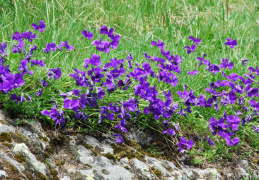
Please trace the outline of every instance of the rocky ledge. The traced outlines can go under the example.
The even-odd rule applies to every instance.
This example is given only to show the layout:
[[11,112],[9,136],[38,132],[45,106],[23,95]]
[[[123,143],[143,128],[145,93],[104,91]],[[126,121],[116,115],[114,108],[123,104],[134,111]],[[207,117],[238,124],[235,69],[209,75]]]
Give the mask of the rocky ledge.
[[[110,179],[108,180],[131,179],[179,179],[183,180],[194,179],[250,179],[251,177],[259,179],[259,170],[258,165],[253,165],[245,160],[240,161],[235,167],[220,167],[221,169],[213,167],[204,169],[197,168],[188,166],[178,163],[181,159],[169,160],[151,157],[144,153],[138,152],[138,148],[135,149],[126,145],[115,145],[108,134],[99,140],[92,136],[88,135],[83,135],[79,133],[69,134],[64,134],[60,133],[56,130],[48,131],[42,129],[41,123],[36,120],[32,122],[23,121],[21,125],[16,125],[17,119],[11,119],[0,109],[0,179],[44,179],[79,180],[84,179],[95,180]],[[130,137],[138,141],[137,135],[133,133]],[[186,150],[184,153],[189,154]]]

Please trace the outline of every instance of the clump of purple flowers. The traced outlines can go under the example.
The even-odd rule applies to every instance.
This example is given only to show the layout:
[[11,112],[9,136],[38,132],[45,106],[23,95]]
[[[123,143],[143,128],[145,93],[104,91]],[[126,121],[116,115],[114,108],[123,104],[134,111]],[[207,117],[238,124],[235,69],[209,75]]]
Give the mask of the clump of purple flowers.
[[[124,143],[123,134],[128,132],[129,122],[137,122],[140,116],[145,116],[157,122],[164,122],[162,134],[175,137],[179,132],[179,125],[171,121],[176,118],[184,118],[195,111],[194,108],[206,108],[213,109],[218,112],[222,109],[233,109],[232,113],[227,115],[227,110],[222,116],[209,117],[208,122],[208,129],[214,138],[203,136],[212,147],[216,144],[212,139],[219,138],[226,142],[227,146],[237,146],[240,142],[238,135],[241,129],[252,121],[256,124],[252,126],[253,133],[259,133],[258,123],[253,119],[259,116],[258,83],[259,70],[258,66],[246,68],[248,72],[242,75],[228,72],[234,68],[234,64],[230,58],[222,58],[220,65],[205,58],[206,54],[196,58],[200,66],[204,66],[206,72],[222,79],[210,83],[204,89],[204,94],[197,94],[195,90],[184,84],[176,93],[177,97],[172,93],[180,82],[182,56],[176,55],[165,49],[165,44],[160,40],[151,42],[151,45],[159,49],[160,53],[157,57],[143,52],[144,58],[143,63],[136,63],[132,55],[128,52],[126,59],[112,58],[106,64],[98,53],[109,53],[111,49],[115,50],[118,46],[120,41],[120,35],[114,33],[114,29],[103,26],[99,29],[102,37],[91,42],[99,52],[86,58],[82,67],[74,68],[74,73],[68,75],[74,81],[77,88],[67,92],[60,92],[58,100],[52,99],[54,107],[40,111],[42,115],[48,116],[58,125],[62,126],[66,125],[67,114],[73,115],[75,120],[81,120],[85,121],[91,117],[90,113],[95,113],[98,123],[110,122],[118,133],[113,134],[116,143]],[[40,89],[31,94],[36,98],[41,98],[53,82],[60,81],[62,74],[61,67],[47,69],[43,60],[32,59],[35,51],[39,50],[35,44],[26,45],[27,41],[32,42],[38,36],[29,31],[21,33],[15,32],[12,36],[12,40],[16,41],[12,46],[12,53],[20,53],[24,57],[21,61],[17,70],[11,71],[5,63],[7,44],[0,42],[0,90],[2,94],[10,94],[10,99],[16,103],[29,103],[26,98],[33,103],[32,95],[19,91],[25,83],[25,77],[34,75],[33,68],[46,68],[46,74],[39,82]],[[68,51],[74,50],[74,46],[69,44],[69,41],[60,41],[59,45],[55,42],[47,43],[42,50],[46,53],[53,53],[57,49],[61,52],[64,48]],[[184,148],[191,149],[194,145],[194,140],[181,136],[178,146],[180,153]],[[184,47],[188,54],[195,51],[201,43],[201,39],[190,36],[189,39],[194,43]],[[127,98],[120,98],[117,102],[107,103],[106,98],[117,93],[128,92],[133,91]],[[38,25],[33,23],[32,28],[43,33],[46,27],[45,23],[41,19]],[[226,45],[232,49],[237,45],[237,41],[227,37]],[[89,31],[83,30],[82,35],[89,40],[93,39],[96,35]],[[192,76],[200,73],[198,69],[186,72]],[[166,84],[169,89],[161,91],[158,84]],[[241,63],[245,66],[248,60],[244,59]]]

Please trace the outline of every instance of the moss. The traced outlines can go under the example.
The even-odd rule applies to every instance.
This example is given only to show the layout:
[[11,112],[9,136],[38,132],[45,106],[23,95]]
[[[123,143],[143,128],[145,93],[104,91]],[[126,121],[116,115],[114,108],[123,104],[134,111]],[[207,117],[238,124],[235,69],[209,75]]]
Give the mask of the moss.
[[53,169],[50,169],[50,174],[54,175],[58,175],[58,171]]
[[93,146],[88,144],[83,145],[85,148],[91,150],[89,149],[93,149]]
[[48,142],[48,138],[47,137],[39,136],[39,138],[46,142]]
[[48,146],[46,149],[46,152],[50,154],[54,154],[54,148],[52,146]]
[[162,172],[160,170],[156,169],[154,168],[156,167],[151,167],[151,169],[157,177],[158,177],[162,176]]
[[50,154],[45,152],[44,155],[45,158],[49,158],[50,156]]
[[96,156],[98,156],[98,151],[97,151],[93,149],[91,149],[92,153]]
[[18,171],[18,170],[15,166],[10,164],[10,169],[14,172]]
[[55,165],[60,166],[65,164],[65,161],[59,161],[55,163],[57,164]]
[[12,146],[12,144],[10,143],[3,143],[3,145],[8,146],[6,147],[11,148]]
[[59,135],[58,137],[54,137],[51,141],[51,145],[52,144],[56,146],[64,146],[65,142],[66,139],[64,135]]
[[129,166],[124,166],[124,168],[128,170],[131,169]]
[[90,168],[91,168],[93,167],[89,164],[84,164]]
[[36,177],[37,177],[41,180],[47,180],[47,177],[45,175],[38,171],[35,172]]
[[26,157],[22,154],[18,154],[13,157],[19,162],[22,163],[22,162],[26,162]]
[[10,132],[11,136],[15,142],[20,143],[25,143],[29,142],[28,138],[19,133],[15,133],[11,132],[11,134]]
[[109,152],[102,155],[109,159],[114,160],[116,160],[116,157],[112,154]]
[[12,142],[13,139],[12,138],[10,134],[11,133],[3,132],[5,133],[1,133],[0,136],[0,142],[3,142],[7,141],[8,142]]

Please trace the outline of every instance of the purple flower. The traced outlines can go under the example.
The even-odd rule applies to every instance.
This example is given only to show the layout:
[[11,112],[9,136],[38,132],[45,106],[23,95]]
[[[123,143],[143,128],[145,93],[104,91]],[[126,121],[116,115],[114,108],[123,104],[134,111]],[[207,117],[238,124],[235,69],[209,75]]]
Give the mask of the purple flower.
[[43,49],[45,53],[49,53],[51,51],[55,51],[56,49],[56,47],[55,49],[56,45],[53,41],[52,43],[48,43],[46,44],[46,48],[43,48]]
[[22,53],[22,50],[25,54],[25,49],[23,49],[24,47],[24,43],[22,39],[19,39],[18,44],[19,45],[14,44],[13,48],[12,46],[12,52],[14,53],[18,53],[16,52],[21,53]]
[[31,26],[36,30],[39,30],[42,34],[44,32],[45,28],[46,27],[44,22],[41,20],[39,20],[39,26],[34,23],[33,22]]
[[42,88],[37,92],[35,92],[35,93],[37,97],[41,97],[43,89]]
[[43,115],[46,115],[53,119],[54,120],[56,125],[59,124],[62,126],[64,125],[65,121],[64,112],[62,110],[58,111],[57,108],[56,104],[52,109],[51,107],[51,112],[50,112],[47,110],[45,110],[41,111],[42,116]]
[[33,100],[29,94],[27,96],[30,101],[33,102]]
[[151,42],[151,45],[156,46],[160,49],[162,48],[163,50],[164,44],[164,43],[158,39],[158,42],[157,43],[154,41]]
[[168,128],[168,130],[163,131],[162,134],[163,134],[167,133],[171,135],[175,135],[176,134],[174,130],[170,128]]
[[62,40],[60,43],[61,44],[57,46],[57,48],[60,52],[62,49],[62,47],[66,47],[67,49],[67,51],[69,51],[75,48],[73,47],[75,46],[69,45],[68,46],[68,41],[63,42]]
[[14,100],[16,103],[17,105],[18,103],[19,102],[21,101],[21,97],[18,97],[15,93],[10,96],[10,100]]
[[191,149],[193,145],[193,140],[191,139],[187,142],[184,136],[183,135],[180,139],[180,142],[176,145],[180,147],[179,151],[182,152],[184,147],[185,147],[186,145],[187,149]]
[[225,122],[224,118],[220,118],[218,122],[215,118],[211,117],[209,121],[209,128],[213,135],[216,135],[218,132],[218,134],[222,134],[224,129],[225,131],[228,127],[228,125],[226,124],[224,124],[224,120]]
[[187,46],[185,46],[185,49],[187,49],[187,54],[190,54],[192,50],[194,53],[197,46],[193,44],[192,43],[191,47]]
[[38,65],[44,67],[45,65],[43,60],[38,61],[40,60],[32,60],[31,63],[31,67],[35,66],[33,65]]
[[221,68],[225,68],[223,69],[227,68],[231,70],[232,70],[232,69],[234,65],[234,63],[232,62],[228,62],[230,61],[226,58],[227,59],[223,58],[222,61],[222,63],[218,66]]
[[214,75],[221,70],[219,68],[217,65],[213,64],[214,65],[210,65],[209,68],[209,72],[212,72]]
[[48,83],[44,80],[42,80],[41,83],[44,87],[47,87],[48,85]]
[[179,114],[179,117],[182,115],[186,117],[187,115],[186,114],[182,109],[182,107],[181,107],[179,112],[176,112],[176,114]]
[[51,76],[52,78],[52,75],[55,80],[60,79],[62,72],[60,68],[56,68],[58,69],[49,69],[47,77],[48,77],[49,80],[50,78]]
[[114,142],[119,143],[120,143],[120,144],[124,142],[124,140],[121,136],[120,134],[113,134],[113,136],[115,136],[116,141]]
[[209,144],[209,145],[214,146],[214,143],[210,137],[204,136],[204,138],[208,140]]
[[193,70],[195,71],[190,71],[189,70],[188,75],[194,76],[192,75],[197,74],[200,72],[197,70]]
[[225,42],[225,45],[229,45],[231,48],[232,50],[236,45],[237,47],[237,43],[236,39],[232,40],[230,39],[232,38],[226,38],[227,42]]
[[189,36],[190,41],[191,40],[198,45],[201,43],[201,39],[197,39],[199,38],[195,39],[193,36]]
[[[2,54],[2,56],[6,56],[7,55],[5,51],[6,47],[7,49],[7,44],[5,43],[0,42],[0,54]],[[0,55],[0,57],[1,57],[1,56]]]
[[254,130],[252,131],[255,132],[259,133],[259,127],[257,127],[253,125]]
[[64,108],[69,109],[73,109],[74,111],[78,111],[79,105],[79,100],[78,99],[74,99],[72,100],[68,98],[66,98],[66,100],[65,98],[63,102],[64,104]]
[[102,64],[100,58],[101,57],[96,54],[92,54],[90,59],[86,59],[84,60],[85,64],[86,67],[89,63],[90,64],[97,66],[100,66]]
[[113,33],[114,29],[112,27],[108,32],[108,30],[107,26],[102,26],[100,29],[100,34],[110,35],[108,36],[111,37]]
[[110,49],[109,48],[111,44],[109,41],[102,41],[102,39],[99,40],[101,41],[96,40],[91,43],[93,45],[95,45],[97,50],[102,52],[109,53]]
[[250,60],[244,59],[243,58],[242,63],[245,67],[246,66],[246,62]]
[[233,140],[230,139],[230,136],[227,135],[227,133],[222,136],[223,137],[224,137],[228,146],[233,146],[231,145],[236,146],[238,145],[240,140],[239,139],[238,137],[233,138]]
[[226,117],[226,122],[227,122],[229,127],[233,130],[236,131],[234,130],[239,130],[237,129],[238,127],[240,122],[240,118],[239,117],[234,115],[231,115]]
[[93,37],[93,33],[89,32],[91,31],[87,32],[86,30],[83,30],[82,33],[85,37],[86,39],[87,37],[90,41]]

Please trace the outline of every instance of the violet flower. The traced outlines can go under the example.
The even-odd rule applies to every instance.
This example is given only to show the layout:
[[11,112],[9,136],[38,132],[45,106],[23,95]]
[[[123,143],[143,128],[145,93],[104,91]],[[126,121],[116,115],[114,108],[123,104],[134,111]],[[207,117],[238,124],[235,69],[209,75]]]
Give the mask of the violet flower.
[[250,60],[244,59],[243,58],[242,63],[245,67],[246,66],[246,62]]
[[41,20],[39,20],[39,25],[37,25],[34,23],[33,22],[31,26],[36,30],[39,30],[42,34],[44,31],[46,26],[44,22]]
[[190,71],[189,70],[188,75],[194,76],[192,75],[197,74],[200,72],[197,70],[193,70],[195,71]]
[[182,152],[184,147],[187,147],[187,149],[191,149],[193,145],[193,140],[191,139],[187,142],[184,136],[183,135],[180,139],[180,142],[176,144],[176,145],[180,147],[179,151]]
[[232,40],[230,39],[232,38],[226,38],[227,42],[225,42],[225,45],[229,45],[231,48],[232,50],[236,45],[237,47],[237,43],[236,39]]
[[55,80],[60,79],[62,72],[60,68],[56,68],[58,69],[49,69],[47,76],[49,80],[52,76]]
[[84,60],[85,64],[85,66],[88,66],[88,64],[95,65],[96,66],[100,66],[102,64],[100,58],[101,57],[96,54],[92,54],[90,59],[86,59]]
[[45,65],[44,61],[42,60],[38,61],[40,60],[32,60],[31,63],[31,67],[35,66],[33,65],[38,65],[44,67]]
[[187,54],[189,54],[193,51],[194,53],[197,46],[193,44],[190,46],[192,47],[186,46],[183,48],[187,49]]
[[49,53],[51,51],[55,51],[56,49],[56,45],[53,41],[52,43],[48,43],[46,44],[46,48],[43,48],[43,49],[45,53]]
[[219,66],[219,67],[224,69],[227,68],[230,70],[232,70],[232,69],[234,65],[234,63],[232,62],[228,62],[230,61],[226,58],[227,59],[223,58],[222,61],[222,62]]
[[204,138],[208,140],[209,145],[214,146],[214,143],[210,137],[204,136]]
[[116,140],[115,141],[116,143],[120,143],[120,144],[124,142],[124,140],[121,136],[120,134],[113,134],[113,137],[114,135]]
[[83,30],[82,33],[84,36],[86,38],[90,40],[93,38],[93,32],[92,34],[89,30],[88,32],[85,30]]
[[201,43],[201,39],[197,39],[199,38],[195,39],[193,36],[189,36],[190,41],[191,40],[198,45]]
[[63,42],[62,40],[60,43],[61,44],[57,46],[57,48],[60,52],[61,51],[63,46],[64,47],[68,50],[66,51],[69,51],[74,49],[74,46],[70,45],[68,45],[68,41]]
[[168,130],[163,131],[162,134],[163,134],[167,133],[171,135],[175,135],[176,134],[174,130],[170,128],[168,128]]
[[259,127],[257,127],[253,125],[252,127],[254,128],[253,132],[255,132],[259,133]]

